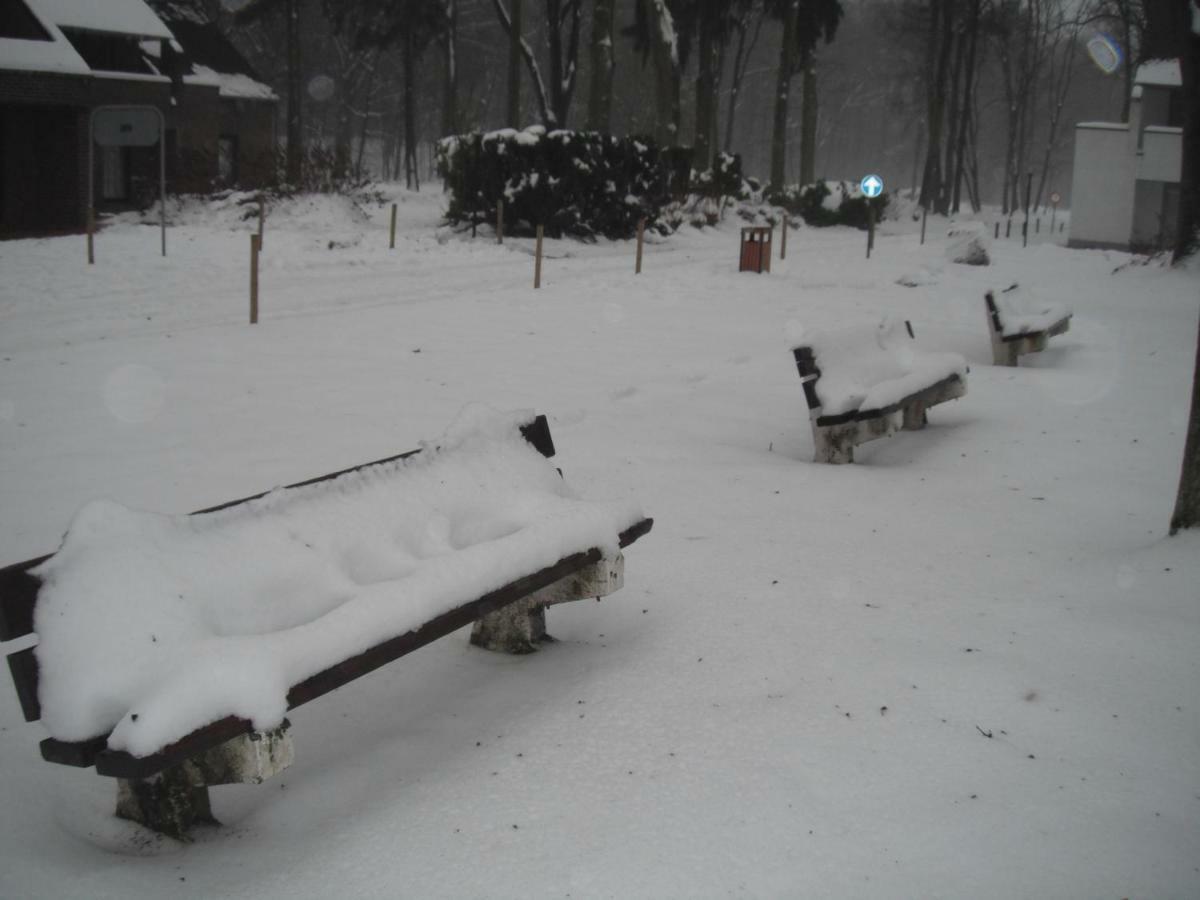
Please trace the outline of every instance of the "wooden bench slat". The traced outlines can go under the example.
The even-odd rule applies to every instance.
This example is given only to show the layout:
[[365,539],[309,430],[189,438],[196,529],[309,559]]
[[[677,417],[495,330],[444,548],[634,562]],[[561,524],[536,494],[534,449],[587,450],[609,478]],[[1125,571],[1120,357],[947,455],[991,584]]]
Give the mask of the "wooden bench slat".
[[[289,711],[332,691],[470,623],[486,614],[514,603],[534,592],[601,560],[601,551],[595,548],[566,557],[552,565],[434,618],[417,629],[393,638],[310,677],[289,689],[287,698]],[[99,775],[124,778],[144,778],[254,729],[248,720],[229,716],[194,731],[157,753],[144,757],[137,757],[125,752],[104,749],[105,736],[85,743],[94,748],[91,755]],[[619,539],[620,547],[626,547],[651,530],[654,519],[644,519],[622,533]],[[87,750],[80,748],[76,759],[87,758]],[[59,749],[65,752],[66,742],[59,742]]]
[[8,655],[8,666],[26,722],[32,722],[40,719],[40,703],[38,697],[38,663],[32,646]]
[[106,747],[107,735],[86,741],[69,742],[51,738],[43,739],[39,744],[42,757],[45,761],[80,768],[90,768],[95,762],[96,756]]

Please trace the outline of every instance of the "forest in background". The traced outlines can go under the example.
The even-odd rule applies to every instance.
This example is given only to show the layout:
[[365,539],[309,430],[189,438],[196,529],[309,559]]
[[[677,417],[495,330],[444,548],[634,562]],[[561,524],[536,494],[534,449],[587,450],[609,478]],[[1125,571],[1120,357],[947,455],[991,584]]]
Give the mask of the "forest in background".
[[[1019,208],[1026,174],[1032,172],[1035,205],[1057,190],[1068,204],[1075,122],[1123,118],[1146,24],[1140,0],[1097,0],[1085,6],[1054,0],[545,0],[394,0],[388,4],[346,0],[222,0],[217,11],[222,26],[280,97],[280,140],[298,133],[297,145],[327,153],[349,171],[380,178],[407,178],[413,187],[428,176],[431,142],[450,133],[537,125],[655,136],[662,144],[694,146],[696,169],[721,150],[741,155],[744,171],[778,187],[822,178],[855,181],[871,171],[882,176],[890,191],[917,188],[929,209],[945,212],[982,203]],[[1085,43],[1102,32],[1127,51],[1118,70],[1108,75],[1089,59]]]

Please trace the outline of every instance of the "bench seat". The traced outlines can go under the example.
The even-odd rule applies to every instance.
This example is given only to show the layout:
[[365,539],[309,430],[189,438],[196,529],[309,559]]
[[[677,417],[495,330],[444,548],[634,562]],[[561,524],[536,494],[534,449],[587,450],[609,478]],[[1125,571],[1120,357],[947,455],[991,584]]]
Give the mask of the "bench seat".
[[998,294],[990,290],[985,295],[985,305],[994,365],[1017,366],[1019,355],[1045,350],[1049,337],[1068,332],[1072,313],[1064,306],[1037,302],[1019,292],[1018,286],[1014,284]]

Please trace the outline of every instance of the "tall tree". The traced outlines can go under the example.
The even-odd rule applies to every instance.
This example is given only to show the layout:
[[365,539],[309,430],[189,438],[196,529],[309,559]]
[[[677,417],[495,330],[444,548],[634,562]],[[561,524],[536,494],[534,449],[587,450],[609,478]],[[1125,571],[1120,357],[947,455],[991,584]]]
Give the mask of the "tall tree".
[[682,72],[686,66],[690,42],[690,28],[677,26],[677,18],[685,19],[690,13],[689,0],[636,0],[634,22],[622,30],[622,34],[633,37],[635,50],[641,57],[643,65],[651,59],[655,76],[656,118],[657,123],[656,138],[662,146],[676,146],[680,140]]
[[[1200,10],[1181,0],[1147,0],[1146,54],[1148,58],[1178,58],[1180,63],[1182,100],[1184,121],[1179,211],[1173,261],[1177,264],[1200,251],[1200,137]],[[1197,335],[1197,359],[1194,366],[1189,423],[1176,502],[1170,525],[1171,533],[1200,526],[1200,333]]]
[[608,133],[611,126],[611,115],[615,66],[614,48],[615,0],[594,0],[591,36],[591,78],[589,90],[587,129],[595,132]]
[[419,58],[431,42],[447,28],[446,6],[439,0],[324,0],[326,13],[337,28],[351,35],[355,45],[361,49],[401,46],[404,88],[404,152],[406,183],[410,188],[420,189],[416,155],[417,142],[417,93],[415,83]]
[[300,45],[301,26],[300,9],[301,0],[250,0],[237,10],[235,21],[241,24],[247,24],[261,20],[266,14],[281,13],[285,21],[286,89],[287,120],[286,125],[285,177],[288,183],[295,185],[300,183],[302,176],[302,163],[304,155],[302,117],[303,94],[302,83],[303,78]]
[[[829,43],[833,40],[844,11],[839,0],[767,0],[769,12],[783,23],[779,65],[777,71],[771,151],[770,180],[773,189],[782,189],[785,182],[788,112],[791,81],[802,64],[814,65],[813,56],[819,42]],[[802,137],[802,148],[808,144],[810,157],[815,149],[816,110],[815,71],[811,85],[812,101],[810,120],[801,127],[810,129]],[[802,156],[801,171],[805,171],[806,165]],[[816,163],[809,163],[807,168],[814,169]]]
[[[731,74],[731,84],[725,126],[724,151],[728,153],[732,152],[735,121],[740,98],[741,87],[755,46],[761,33],[762,26],[765,19],[765,11],[760,3],[752,2],[743,5],[734,21],[734,25],[738,38]],[[754,33],[748,34],[752,23]]]

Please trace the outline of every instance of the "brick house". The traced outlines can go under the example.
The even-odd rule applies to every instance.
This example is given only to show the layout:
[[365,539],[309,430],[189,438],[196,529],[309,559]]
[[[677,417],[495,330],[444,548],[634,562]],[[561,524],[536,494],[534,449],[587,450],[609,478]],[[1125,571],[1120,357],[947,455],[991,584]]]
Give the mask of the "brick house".
[[[176,0],[160,3],[161,12],[140,0],[0,0],[0,237],[78,231],[86,224],[89,117],[95,107],[113,104],[155,106],[165,116],[168,191],[202,190],[223,184],[257,184],[271,178],[277,96],[255,78],[252,71],[204,14],[203,4]],[[95,205],[100,209],[142,205],[157,194],[158,148],[95,148]]]

